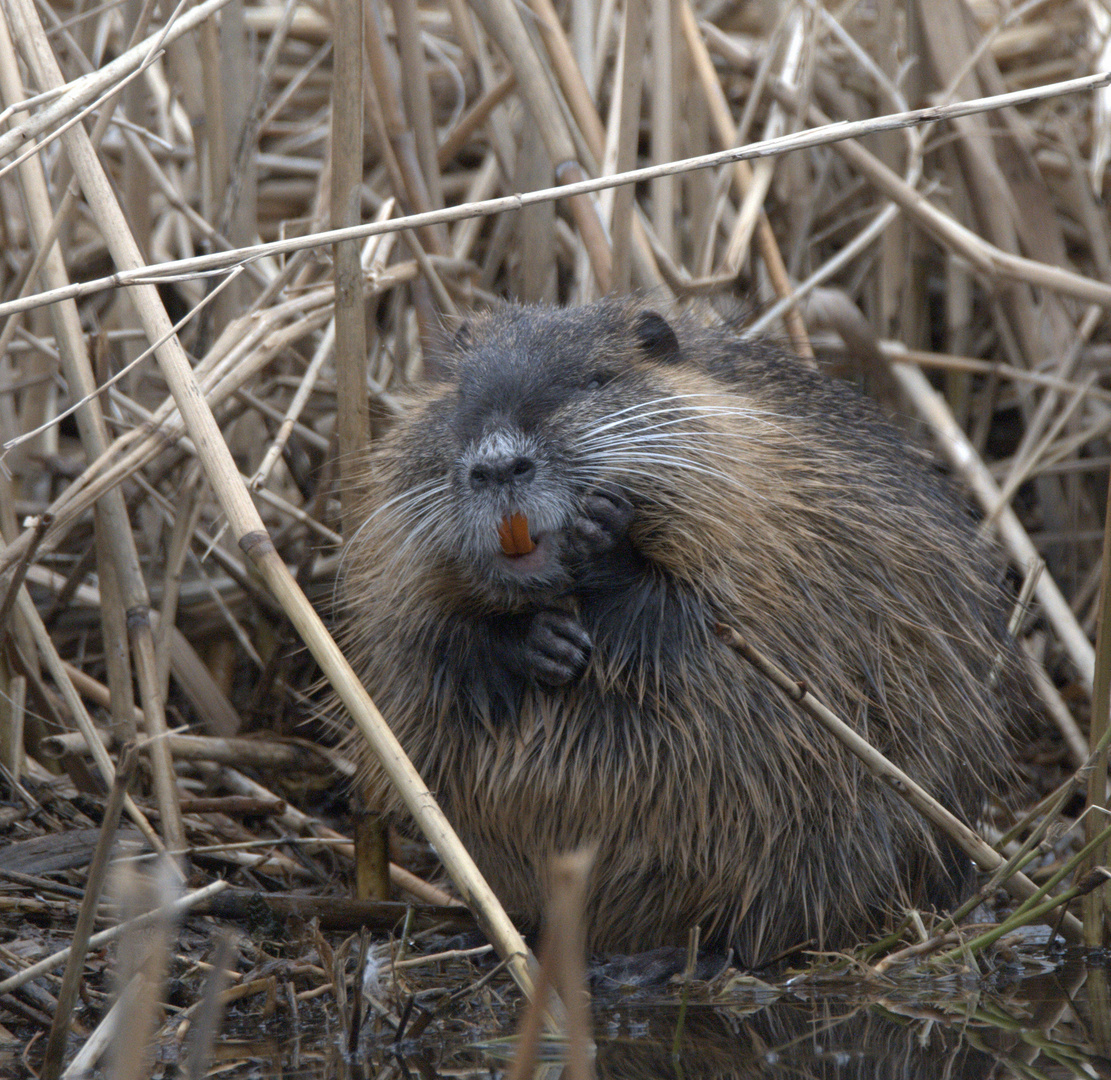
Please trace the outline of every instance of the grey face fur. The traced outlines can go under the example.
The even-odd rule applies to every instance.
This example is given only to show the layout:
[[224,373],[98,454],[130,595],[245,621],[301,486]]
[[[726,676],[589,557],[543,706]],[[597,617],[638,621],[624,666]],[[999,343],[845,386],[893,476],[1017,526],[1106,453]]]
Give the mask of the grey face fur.
[[[423,425],[408,436],[412,462],[421,461],[436,497],[400,499],[393,509],[412,514],[415,529],[479,600],[512,608],[552,593],[569,585],[570,537],[589,492],[606,482],[606,450],[624,429],[643,427],[638,417],[628,414],[626,397],[643,377],[627,363],[630,341],[602,319],[585,329],[556,310],[520,319],[526,308],[511,311],[475,341],[464,340],[450,362],[456,389],[432,402]],[[514,513],[524,515],[536,550],[524,556],[506,556],[499,541],[499,524]]]

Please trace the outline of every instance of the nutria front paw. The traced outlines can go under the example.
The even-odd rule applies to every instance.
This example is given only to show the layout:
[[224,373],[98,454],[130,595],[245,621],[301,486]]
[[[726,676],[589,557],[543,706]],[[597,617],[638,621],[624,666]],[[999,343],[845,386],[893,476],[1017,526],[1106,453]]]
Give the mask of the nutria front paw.
[[611,490],[597,490],[584,497],[580,513],[572,523],[569,538],[571,549],[577,557],[585,561],[611,553],[624,538],[635,514],[633,506],[623,495]]
[[537,613],[533,618],[524,643],[525,657],[529,673],[537,682],[550,687],[564,686],[578,679],[586,668],[592,648],[592,640],[573,615],[561,610],[546,609]]

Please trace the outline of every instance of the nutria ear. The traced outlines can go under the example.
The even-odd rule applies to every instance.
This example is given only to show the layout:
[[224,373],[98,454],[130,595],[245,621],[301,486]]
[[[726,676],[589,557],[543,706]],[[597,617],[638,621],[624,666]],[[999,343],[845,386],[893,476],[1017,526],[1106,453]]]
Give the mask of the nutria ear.
[[454,335],[452,343],[454,351],[466,351],[472,343],[473,339],[472,325],[469,319],[461,322]]
[[678,340],[672,328],[664,318],[654,311],[645,311],[638,315],[633,327],[633,331],[642,350],[652,358],[670,362],[678,361],[681,357]]
[[423,362],[425,378],[433,382],[450,381],[455,370],[458,356],[462,353],[468,351],[472,343],[472,332],[470,322],[462,322],[453,332],[448,325],[440,324],[435,330],[424,351]]

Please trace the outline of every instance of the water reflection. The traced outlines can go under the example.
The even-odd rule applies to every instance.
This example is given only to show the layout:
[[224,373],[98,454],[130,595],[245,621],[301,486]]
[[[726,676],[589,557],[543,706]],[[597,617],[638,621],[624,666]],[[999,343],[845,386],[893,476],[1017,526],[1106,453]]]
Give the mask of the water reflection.
[[[983,1080],[1111,1077],[1108,996],[1108,957],[1102,953],[1054,957],[1028,952],[983,978],[907,976],[865,986],[845,981],[785,980],[771,985],[742,980],[662,994],[610,994],[594,1003],[597,1076],[603,1080],[728,1080],[753,1077],[798,1080]],[[411,1017],[430,1012],[416,1039],[395,1040],[395,1030],[380,1016],[367,1021],[357,1056],[343,1055],[334,1022],[324,1019],[320,1028],[285,1033],[251,1045],[228,1030],[215,1069],[223,1077],[397,1079],[503,1076],[512,1053],[512,1023],[503,1004],[513,991],[492,986],[456,1011],[438,1011],[430,1001],[410,1008]],[[551,1065],[537,1074],[559,1080],[559,1046],[548,1047]]]

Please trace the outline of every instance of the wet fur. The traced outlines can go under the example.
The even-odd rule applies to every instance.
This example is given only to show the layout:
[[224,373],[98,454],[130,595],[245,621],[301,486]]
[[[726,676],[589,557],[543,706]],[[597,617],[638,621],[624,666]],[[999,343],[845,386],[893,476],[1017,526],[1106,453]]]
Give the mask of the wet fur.
[[[470,324],[459,336],[448,379],[415,391],[404,418],[374,448],[365,467],[363,523],[349,542],[341,585],[344,643],[372,694],[504,904],[532,924],[539,920],[548,857],[587,841],[600,843],[589,906],[590,945],[609,952],[683,943],[696,923],[704,941],[735,945],[740,961],[752,966],[805,941],[828,949],[855,943],[902,902],[950,904],[966,889],[968,865],[839,745],[713,635],[715,620],[731,622],[953,810],[973,822],[1008,756],[1007,729],[1021,707],[1024,680],[1003,630],[1004,599],[960,501],[867,401],[770,347],[741,343],[727,331],[666,322],[637,303],[606,302],[577,310],[513,307]],[[497,521],[514,508],[552,537],[548,560],[535,580],[507,580],[498,563]],[[528,483],[476,494],[470,471],[490,446],[537,463]],[[369,782],[389,800],[388,789],[371,764]],[[1000,690],[988,684],[1001,659]]]

